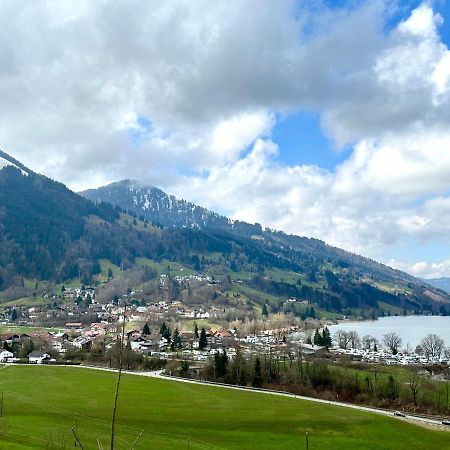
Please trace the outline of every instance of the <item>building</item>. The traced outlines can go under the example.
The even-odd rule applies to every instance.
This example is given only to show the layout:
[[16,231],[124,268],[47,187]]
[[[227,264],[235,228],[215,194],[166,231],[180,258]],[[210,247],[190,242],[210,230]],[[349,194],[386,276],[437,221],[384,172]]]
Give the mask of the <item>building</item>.
[[50,355],[44,352],[38,351],[32,351],[28,356],[29,363],[34,364],[43,364],[49,361],[51,357],[50,356]]

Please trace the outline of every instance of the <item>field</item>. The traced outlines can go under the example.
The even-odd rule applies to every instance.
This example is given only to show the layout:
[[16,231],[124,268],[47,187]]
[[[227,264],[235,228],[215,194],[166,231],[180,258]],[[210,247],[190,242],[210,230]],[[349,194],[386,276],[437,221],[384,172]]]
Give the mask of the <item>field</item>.
[[[418,450],[439,449],[450,449],[450,435],[445,432],[436,432],[387,417],[309,402],[263,394],[125,375],[119,400],[116,449],[129,449],[141,430],[145,432],[134,449],[182,449],[186,448],[219,449],[303,449],[305,432],[310,432],[310,450],[342,449],[413,449]],[[109,448],[108,437],[116,374],[94,370],[62,367],[44,367],[14,366],[0,368],[1,387],[4,391],[3,415],[0,419],[0,449],[59,449],[72,448],[74,443],[70,428],[75,427],[85,449],[98,449],[97,438],[105,448]]]

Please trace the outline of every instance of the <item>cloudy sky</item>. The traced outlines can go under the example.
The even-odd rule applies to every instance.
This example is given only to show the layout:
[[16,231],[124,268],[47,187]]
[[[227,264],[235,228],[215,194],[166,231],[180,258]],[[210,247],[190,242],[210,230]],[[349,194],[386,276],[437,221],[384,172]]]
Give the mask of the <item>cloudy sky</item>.
[[21,2],[0,0],[0,147],[33,169],[79,190],[127,178],[141,179],[176,195],[231,216],[300,235],[313,236],[425,277],[450,276],[450,4],[443,1],[299,1],[269,0],[79,1],[45,1]]

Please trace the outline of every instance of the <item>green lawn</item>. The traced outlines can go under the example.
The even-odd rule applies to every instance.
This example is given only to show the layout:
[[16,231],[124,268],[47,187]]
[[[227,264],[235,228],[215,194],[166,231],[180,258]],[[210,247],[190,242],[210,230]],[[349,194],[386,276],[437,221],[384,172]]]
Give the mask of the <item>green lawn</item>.
[[[145,431],[135,450],[200,448],[207,449],[303,449],[305,432],[310,432],[310,450],[361,449],[389,449],[442,450],[450,448],[450,433],[432,431],[388,417],[271,395],[247,392],[125,375],[119,400],[116,449],[129,449],[140,431]],[[0,382],[4,392],[3,416],[0,420],[0,448],[5,450],[26,449],[61,449],[73,447],[71,428],[76,426],[84,449],[98,449],[97,438],[107,449],[115,379],[115,374],[78,368],[14,366],[0,369]]]

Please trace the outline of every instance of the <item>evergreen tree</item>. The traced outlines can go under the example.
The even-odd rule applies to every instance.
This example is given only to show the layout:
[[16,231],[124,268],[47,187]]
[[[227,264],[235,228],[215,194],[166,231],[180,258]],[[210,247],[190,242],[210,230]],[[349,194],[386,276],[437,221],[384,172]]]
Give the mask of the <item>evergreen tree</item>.
[[170,347],[172,351],[176,351],[181,349],[182,347],[182,341],[181,337],[177,328],[176,328],[173,333],[172,335]]
[[264,302],[262,309],[262,315],[266,317],[268,316],[268,311],[267,306]]
[[113,278],[113,275],[112,268],[108,268],[108,272],[107,275],[109,279]]
[[150,328],[148,324],[146,322],[143,328],[142,333],[144,335],[148,335],[152,334],[150,332]]
[[262,380],[261,363],[259,357],[256,357],[255,363],[254,366],[254,371],[252,383],[252,386],[256,388],[261,388],[262,386]]
[[18,314],[16,309],[13,309],[11,315],[11,319],[12,321],[16,321],[18,318]]
[[194,334],[197,339],[199,338],[198,327],[196,322],[195,321],[194,328]]
[[199,343],[199,347],[198,345],[199,350],[202,350],[206,348],[208,343],[207,341],[206,332],[204,328],[203,327],[200,334]]
[[315,331],[315,332],[313,340],[314,345],[321,346],[323,346],[323,339],[317,328]]
[[225,350],[224,349],[223,353],[216,353],[214,356],[214,370],[216,378],[222,378],[226,375],[228,366],[228,357]]
[[329,348],[332,346],[332,340],[330,332],[328,328],[326,326],[323,330],[322,335],[322,345],[328,349]]

